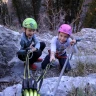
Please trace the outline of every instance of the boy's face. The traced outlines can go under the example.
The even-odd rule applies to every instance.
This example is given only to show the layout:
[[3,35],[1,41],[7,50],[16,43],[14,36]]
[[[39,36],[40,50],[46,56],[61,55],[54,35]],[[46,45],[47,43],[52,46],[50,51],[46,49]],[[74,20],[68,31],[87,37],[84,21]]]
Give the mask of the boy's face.
[[27,29],[26,27],[25,32],[27,37],[29,38],[33,37],[31,36],[35,34],[33,33],[36,33],[36,30],[31,29]]
[[59,32],[58,37],[59,41],[62,43],[66,42],[66,41],[69,37],[69,35],[62,32]]

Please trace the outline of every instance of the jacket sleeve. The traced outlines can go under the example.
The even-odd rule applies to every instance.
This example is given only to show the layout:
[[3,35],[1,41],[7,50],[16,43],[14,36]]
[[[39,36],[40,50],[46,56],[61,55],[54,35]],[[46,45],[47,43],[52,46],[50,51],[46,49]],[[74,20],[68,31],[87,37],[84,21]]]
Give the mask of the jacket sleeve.
[[40,49],[40,43],[38,39],[37,40],[36,35],[34,35],[33,37],[34,45],[35,43],[35,48]]
[[21,51],[23,49],[24,51],[24,44],[25,44],[23,40],[21,39],[20,43],[21,47]]
[[56,52],[56,43],[57,37],[56,36],[52,38],[51,43],[51,51]]
[[23,40],[21,39],[20,43],[21,47],[19,51],[16,53],[19,55],[25,55],[25,57],[27,53],[25,52],[27,52],[25,48],[24,50],[24,44],[25,44]]

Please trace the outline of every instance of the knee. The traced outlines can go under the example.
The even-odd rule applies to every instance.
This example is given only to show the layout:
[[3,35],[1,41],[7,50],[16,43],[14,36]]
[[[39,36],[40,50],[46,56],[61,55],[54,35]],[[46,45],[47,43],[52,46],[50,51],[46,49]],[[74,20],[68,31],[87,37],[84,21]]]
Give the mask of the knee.
[[40,42],[40,48],[43,49],[47,46],[46,45],[45,42]]
[[45,49],[46,46],[45,42],[41,42],[42,47],[44,47]]
[[33,55],[39,57],[42,55],[42,51],[41,50],[37,50],[39,51],[33,52]]
[[27,58],[23,55],[18,55],[18,58],[23,61],[27,60],[25,59]]
[[19,50],[17,53],[18,58],[23,61],[27,60],[26,59],[26,54],[27,54],[25,50]]

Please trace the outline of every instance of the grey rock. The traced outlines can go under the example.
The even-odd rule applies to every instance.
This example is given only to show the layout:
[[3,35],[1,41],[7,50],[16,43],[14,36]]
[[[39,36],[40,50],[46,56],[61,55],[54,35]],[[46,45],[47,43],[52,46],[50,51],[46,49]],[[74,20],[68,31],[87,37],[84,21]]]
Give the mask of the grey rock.
[[[82,89],[86,87],[88,83],[90,87],[90,88],[96,85],[96,73],[95,75],[94,73],[95,77],[91,76],[93,77],[89,76],[85,77],[75,77],[63,76],[58,87],[57,91],[55,92],[57,92],[55,96],[67,96],[68,93],[72,91],[73,88],[82,88]],[[41,96],[49,96],[47,95],[51,93],[54,94],[52,93],[56,85],[58,78],[59,77],[53,77],[55,78],[50,78],[44,79],[44,81],[41,88],[40,92]],[[0,93],[1,96],[8,96],[8,95],[12,96],[16,95],[14,96],[20,96],[21,92],[22,86],[21,84],[18,84],[7,88]]]
[[0,26],[0,77],[2,77],[3,75],[3,77],[8,74],[10,73],[10,69],[13,65],[13,63],[9,63],[11,64],[7,63],[10,62],[16,55],[17,50],[18,52],[19,46],[18,48],[19,43],[19,39],[20,35],[18,32],[15,32],[6,28],[2,26]]

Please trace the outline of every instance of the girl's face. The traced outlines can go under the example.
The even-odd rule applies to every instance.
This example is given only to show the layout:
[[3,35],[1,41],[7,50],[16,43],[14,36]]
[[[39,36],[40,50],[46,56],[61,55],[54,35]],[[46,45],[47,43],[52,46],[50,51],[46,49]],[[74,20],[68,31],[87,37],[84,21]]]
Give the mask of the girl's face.
[[31,36],[35,34],[33,33],[36,33],[36,31],[32,29],[27,29],[26,27],[25,32],[27,37],[29,38],[33,37]]
[[66,42],[69,37],[69,35],[62,32],[59,32],[58,37],[59,41],[62,43]]

